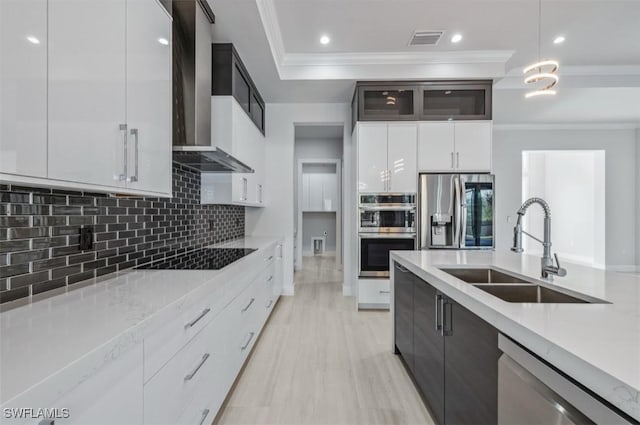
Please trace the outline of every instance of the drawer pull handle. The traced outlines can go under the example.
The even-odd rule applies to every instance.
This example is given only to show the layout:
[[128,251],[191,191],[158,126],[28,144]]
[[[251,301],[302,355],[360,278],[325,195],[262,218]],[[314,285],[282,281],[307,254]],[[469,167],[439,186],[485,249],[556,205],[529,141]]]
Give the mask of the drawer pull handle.
[[246,342],[241,348],[241,351],[244,351],[249,345],[255,334],[254,332],[251,332],[247,335],[249,335],[249,337]]
[[241,312],[246,312],[248,310],[255,300],[255,298],[251,298],[251,299],[245,308],[242,309]]
[[271,282],[273,280],[273,276],[271,275],[267,280],[267,282]]
[[192,379],[208,359],[210,357],[210,353],[205,353],[202,358],[198,365],[197,365],[193,371],[185,376],[184,381],[188,381]]
[[391,291],[387,290],[379,290],[379,293],[382,294],[390,294]]
[[205,308],[200,315],[191,321],[186,324],[185,325],[185,329],[191,328],[192,327],[206,315],[212,310],[209,308]]
[[269,261],[273,260],[274,256],[273,258],[273,255],[272,255],[265,259],[265,262],[269,262]]
[[270,300],[266,308],[267,308],[267,309],[271,307],[273,303],[273,300]]
[[199,425],[203,425],[205,420],[209,414],[210,412],[210,410],[209,409],[205,409],[202,413],[201,420],[200,419]]

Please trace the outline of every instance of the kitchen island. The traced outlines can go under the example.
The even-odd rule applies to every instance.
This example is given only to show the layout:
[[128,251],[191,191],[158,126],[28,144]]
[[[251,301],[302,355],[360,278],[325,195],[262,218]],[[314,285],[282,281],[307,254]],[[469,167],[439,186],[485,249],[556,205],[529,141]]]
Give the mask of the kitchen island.
[[[499,333],[506,336],[600,398],[632,422],[640,420],[640,276],[613,272],[567,264],[567,277],[556,277],[553,284],[540,280],[540,258],[508,252],[480,251],[392,251],[391,256],[392,267],[395,262],[415,276],[478,317]],[[514,275],[589,301],[585,303],[563,303],[507,302],[442,270],[448,268],[491,268]],[[397,287],[391,286],[395,299]],[[395,333],[393,349],[397,350]],[[392,274],[392,286],[396,283]]]

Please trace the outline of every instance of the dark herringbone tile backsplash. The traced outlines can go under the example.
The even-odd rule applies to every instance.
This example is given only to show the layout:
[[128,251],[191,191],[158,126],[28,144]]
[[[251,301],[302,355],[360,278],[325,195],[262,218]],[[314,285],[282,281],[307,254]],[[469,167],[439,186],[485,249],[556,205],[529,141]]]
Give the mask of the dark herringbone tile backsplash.
[[[244,236],[244,206],[200,205],[200,175],[174,164],[173,173],[173,198],[117,198],[102,194],[0,184],[0,304],[99,276],[177,255],[206,245]],[[84,251],[79,250],[79,229],[90,225],[94,231],[93,250]]]

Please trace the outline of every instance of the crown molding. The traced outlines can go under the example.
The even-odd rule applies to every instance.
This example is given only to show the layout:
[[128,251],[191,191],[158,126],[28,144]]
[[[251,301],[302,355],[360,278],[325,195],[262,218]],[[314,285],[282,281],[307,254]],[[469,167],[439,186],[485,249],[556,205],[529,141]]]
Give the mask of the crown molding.
[[588,122],[582,123],[576,122],[578,123],[530,123],[508,124],[493,124],[493,131],[520,131],[524,130],[529,131],[564,130],[566,131],[575,130],[631,130],[640,129],[640,123],[592,123]]
[[277,13],[273,1],[269,0],[256,0],[257,6],[266,35],[278,73],[280,73],[280,64],[284,61],[285,51],[284,42],[282,38],[282,34],[277,16]]

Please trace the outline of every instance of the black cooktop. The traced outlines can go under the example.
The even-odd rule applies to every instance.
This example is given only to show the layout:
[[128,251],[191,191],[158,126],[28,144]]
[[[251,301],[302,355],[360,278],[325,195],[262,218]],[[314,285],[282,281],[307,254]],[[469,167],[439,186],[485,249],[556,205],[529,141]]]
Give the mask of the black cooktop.
[[218,270],[234,262],[255,251],[257,249],[239,248],[203,248],[165,260],[137,267],[137,269],[145,269],[160,270],[164,269],[183,270]]

